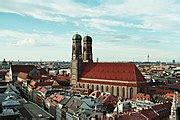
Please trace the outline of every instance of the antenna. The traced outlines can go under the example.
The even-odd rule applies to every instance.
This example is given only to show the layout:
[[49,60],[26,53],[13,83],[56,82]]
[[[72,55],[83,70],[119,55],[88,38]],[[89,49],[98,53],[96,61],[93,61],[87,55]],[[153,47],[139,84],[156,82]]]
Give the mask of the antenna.
[[149,62],[149,57],[150,57],[148,52],[147,60],[148,58],[148,64]]

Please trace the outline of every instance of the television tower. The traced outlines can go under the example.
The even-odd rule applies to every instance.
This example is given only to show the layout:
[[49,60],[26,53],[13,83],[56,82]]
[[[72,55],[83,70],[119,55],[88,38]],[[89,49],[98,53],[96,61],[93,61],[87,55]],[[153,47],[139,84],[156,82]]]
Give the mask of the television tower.
[[148,58],[148,64],[149,62],[149,57],[150,57],[148,52],[147,60]]

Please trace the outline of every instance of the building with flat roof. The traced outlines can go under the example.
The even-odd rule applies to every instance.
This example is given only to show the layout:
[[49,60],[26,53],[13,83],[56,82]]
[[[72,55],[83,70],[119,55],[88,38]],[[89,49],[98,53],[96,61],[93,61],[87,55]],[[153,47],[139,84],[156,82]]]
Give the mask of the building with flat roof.
[[23,117],[23,118],[27,118],[29,120],[38,120],[36,119],[41,120],[45,120],[43,119],[48,120],[54,120],[54,118],[51,114],[47,112],[36,104],[32,102],[27,102],[29,103],[23,104],[23,106],[18,108],[18,109]]

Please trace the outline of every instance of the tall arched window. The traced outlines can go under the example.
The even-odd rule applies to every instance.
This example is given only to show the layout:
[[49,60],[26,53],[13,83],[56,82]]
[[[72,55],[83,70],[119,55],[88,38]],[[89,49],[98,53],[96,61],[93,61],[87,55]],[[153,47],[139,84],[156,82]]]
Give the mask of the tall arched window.
[[87,89],[89,89],[89,84],[87,84]]
[[133,96],[133,88],[130,88],[130,100]]
[[101,89],[102,93],[104,90],[103,89],[103,85],[101,85]]
[[117,87],[117,96],[119,96],[119,87]]
[[92,83],[92,89],[94,92],[94,85]]
[[99,85],[96,85],[96,90],[99,90]]
[[111,92],[114,96],[114,86],[111,86]]
[[106,86],[106,92],[108,92],[108,86]]
[[123,86],[122,91],[122,97],[126,98],[125,97],[125,88]]

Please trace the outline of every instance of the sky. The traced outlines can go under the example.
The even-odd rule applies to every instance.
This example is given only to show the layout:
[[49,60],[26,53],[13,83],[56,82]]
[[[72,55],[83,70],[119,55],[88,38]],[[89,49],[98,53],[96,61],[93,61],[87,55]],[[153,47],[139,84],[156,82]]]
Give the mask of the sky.
[[0,0],[0,61],[6,58],[6,60],[13,60],[40,61],[38,60],[47,61],[71,61],[71,48],[72,36],[77,33],[83,37],[87,35],[91,36],[93,40],[93,57],[95,62],[97,57],[101,61],[147,61],[148,53],[150,57],[150,61],[162,61],[169,62],[174,59],[180,62],[180,0]]

